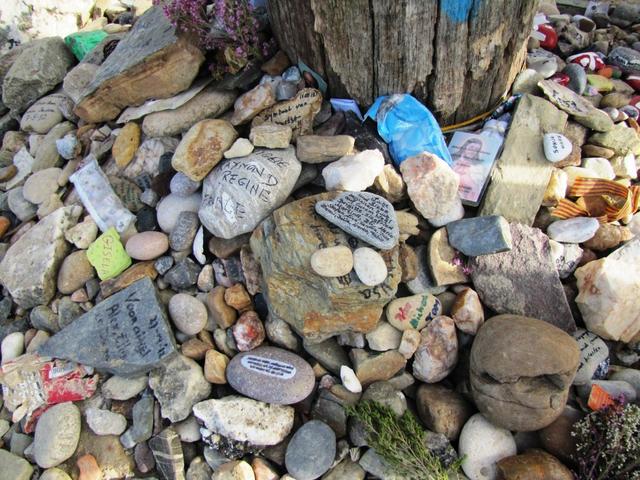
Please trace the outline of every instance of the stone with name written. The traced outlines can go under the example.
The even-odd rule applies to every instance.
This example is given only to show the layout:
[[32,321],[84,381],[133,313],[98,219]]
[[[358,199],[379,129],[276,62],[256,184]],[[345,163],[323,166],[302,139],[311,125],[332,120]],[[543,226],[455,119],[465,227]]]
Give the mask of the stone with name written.
[[63,116],[59,106],[63,102],[70,101],[69,97],[62,93],[55,93],[42,98],[29,107],[22,116],[20,122],[20,129],[27,132],[31,132],[41,134],[46,134],[55,125],[63,121]]
[[583,385],[588,383],[594,378],[604,378],[608,370],[609,362],[609,349],[605,342],[598,336],[584,329],[579,329],[572,335],[578,343],[580,351],[580,359],[577,372],[573,382],[574,385]]
[[96,270],[100,279],[105,280],[115,277],[126,270],[132,263],[131,259],[120,241],[120,237],[115,228],[111,227],[94,242],[90,245],[87,251],[87,258]]
[[247,156],[223,161],[208,175],[203,184],[203,199],[198,213],[202,223],[214,236],[227,239],[252,231],[264,218],[281,205],[290,194],[301,171],[301,163],[296,159],[293,147],[285,149],[272,150],[268,149],[258,149]]
[[306,88],[299,91],[293,99],[277,103],[259,113],[252,121],[252,126],[260,125],[268,122],[291,127],[293,132],[292,137],[293,141],[300,135],[304,135],[312,133],[313,121],[316,115],[320,110],[322,102],[322,95],[320,91],[312,88]]
[[442,306],[440,301],[434,296],[428,293],[425,293],[396,299],[389,303],[386,310],[387,321],[393,326],[399,330],[403,331],[409,329],[422,330],[427,324],[431,320],[435,317],[442,314]]
[[300,402],[310,395],[315,383],[314,373],[310,365],[302,358],[286,350],[274,347],[266,346],[235,355],[227,367],[226,372],[228,382],[236,391],[252,399],[274,404],[288,405]]
[[122,376],[131,376],[149,371],[176,351],[176,347],[171,328],[156,294],[155,287],[150,279],[144,278],[96,305],[95,307],[49,339],[39,350],[39,354],[69,360]]
[[387,250],[398,244],[399,230],[393,206],[384,198],[372,193],[364,192],[349,192],[343,193],[333,200],[316,202],[315,209],[317,213],[346,232],[380,249]]

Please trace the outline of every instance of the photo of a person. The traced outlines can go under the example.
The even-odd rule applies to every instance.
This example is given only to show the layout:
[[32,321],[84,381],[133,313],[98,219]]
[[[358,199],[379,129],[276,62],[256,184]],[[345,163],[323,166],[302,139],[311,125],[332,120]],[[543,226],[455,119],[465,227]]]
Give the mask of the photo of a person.
[[449,145],[449,150],[451,154],[453,163],[452,168],[460,176],[459,194],[464,203],[473,205],[478,203],[491,170],[499,145],[493,145],[492,139],[471,133],[457,132],[452,139]]

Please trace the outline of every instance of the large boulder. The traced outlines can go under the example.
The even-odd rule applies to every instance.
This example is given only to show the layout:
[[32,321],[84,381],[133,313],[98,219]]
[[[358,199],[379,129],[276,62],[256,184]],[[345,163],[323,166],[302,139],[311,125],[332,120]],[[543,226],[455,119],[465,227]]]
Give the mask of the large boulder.
[[495,425],[513,431],[531,431],[543,428],[552,423],[562,412],[566,403],[570,386],[576,373],[580,359],[578,344],[575,339],[555,326],[537,319],[514,315],[499,315],[488,320],[480,329],[472,346],[470,360],[470,381],[473,397],[479,410]]
[[15,60],[4,78],[2,86],[2,102],[16,113],[22,113],[32,104],[46,93],[62,82],[68,70],[74,63],[74,59],[61,37],[49,37],[29,43]]
[[398,259],[398,247],[380,252],[388,268],[388,276],[380,285],[369,287],[361,283],[354,271],[342,277],[330,278],[319,276],[309,267],[311,257],[316,250],[324,247],[342,245],[354,249],[365,244],[332,225],[314,212],[316,202],[335,198],[338,193],[327,193],[306,198],[289,204],[277,210],[260,224],[251,237],[251,247],[262,268],[264,286],[263,290],[268,298],[271,316],[285,321],[308,340],[317,342],[337,334],[351,331],[368,332],[375,328],[384,307],[395,295],[401,275]]
[[165,98],[170,97],[188,88],[197,74],[200,66],[204,60],[202,52],[185,37],[179,35],[164,14],[160,6],[149,9],[139,18],[128,35],[120,41],[115,49],[107,58],[97,71],[95,76],[85,89],[75,109],[76,114],[87,122],[100,122],[114,119],[125,106],[138,105],[150,98]]

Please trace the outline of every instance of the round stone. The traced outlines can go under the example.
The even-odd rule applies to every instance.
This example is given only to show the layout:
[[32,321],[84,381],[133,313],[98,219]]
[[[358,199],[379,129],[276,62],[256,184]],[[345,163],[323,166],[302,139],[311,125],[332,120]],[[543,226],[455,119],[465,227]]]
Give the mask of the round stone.
[[543,148],[547,160],[553,163],[563,160],[571,154],[573,146],[572,145],[568,138],[561,134],[557,133],[546,133],[543,137]]
[[201,186],[202,182],[200,181],[195,181],[189,178],[188,176],[181,172],[177,172],[172,178],[170,182],[170,189],[171,193],[177,195],[181,197],[187,197],[197,192]]
[[50,195],[58,190],[59,186],[57,181],[62,171],[60,168],[48,168],[36,172],[29,177],[25,182],[23,190],[23,195],[25,199],[34,204],[41,204],[50,197]]
[[161,232],[151,231],[146,231],[134,235],[130,237],[126,244],[126,250],[130,257],[134,259],[143,261],[155,259],[159,257],[169,249],[169,240],[167,235]]
[[198,193],[185,197],[174,194],[171,194],[161,200],[157,207],[157,221],[160,227],[163,231],[168,233],[172,231],[177,222],[179,216],[181,212],[186,211],[197,212],[201,204],[201,195]]
[[85,250],[79,250],[68,255],[63,261],[58,273],[57,282],[58,291],[66,295],[70,294],[78,289],[83,287],[85,283],[95,277],[95,272],[87,257]]
[[459,442],[459,455],[464,458],[461,468],[470,480],[495,480],[497,476],[497,462],[503,458],[515,455],[517,451],[515,440],[509,431],[492,425],[483,415],[478,413],[472,416],[466,423],[461,432]]
[[351,249],[345,246],[335,246],[317,250],[311,257],[311,268],[319,275],[325,277],[340,277],[348,274],[353,269],[353,255]]
[[262,323],[255,311],[248,311],[243,313],[233,326],[232,329],[233,338],[235,339],[238,350],[243,352],[255,349],[263,342],[266,334]]
[[21,355],[24,351],[24,347],[25,341],[23,332],[15,332],[6,336],[2,341],[0,348],[2,359],[3,364]]
[[288,473],[297,480],[315,480],[325,473],[333,463],[336,451],[336,437],[334,431],[325,423],[317,420],[313,420],[304,424],[293,436],[288,444],[285,456],[285,462]]
[[396,299],[389,303],[386,310],[386,316],[389,323],[397,329],[402,331],[410,329],[422,330],[430,320],[442,313],[442,306],[440,301],[434,296],[428,293],[425,293]]
[[368,286],[375,286],[384,282],[388,274],[387,267],[383,258],[378,252],[368,247],[360,247],[353,252],[353,261],[355,272],[362,283]]
[[95,408],[88,408],[85,412],[87,423],[93,432],[97,435],[119,435],[123,433],[127,427],[127,423],[126,419],[123,415],[106,410]]
[[195,335],[201,331],[206,325],[208,316],[206,306],[194,297],[184,293],[178,293],[172,297],[169,303],[169,313],[173,322],[178,329],[187,335]]
[[234,356],[227,367],[226,373],[229,384],[238,392],[253,399],[269,403],[286,405],[298,403],[306,398],[312,393],[315,383],[315,378],[312,368],[304,359],[286,350],[275,347],[265,346]]
[[600,222],[595,218],[581,217],[571,218],[572,219],[554,221],[547,229],[547,234],[550,238],[559,242],[568,243],[580,243],[585,242],[592,238],[600,227]]
[[75,451],[79,440],[81,428],[81,415],[79,409],[71,401],[52,406],[41,415],[36,426],[33,447],[33,453],[37,464],[42,468],[50,468],[60,464],[71,457]]

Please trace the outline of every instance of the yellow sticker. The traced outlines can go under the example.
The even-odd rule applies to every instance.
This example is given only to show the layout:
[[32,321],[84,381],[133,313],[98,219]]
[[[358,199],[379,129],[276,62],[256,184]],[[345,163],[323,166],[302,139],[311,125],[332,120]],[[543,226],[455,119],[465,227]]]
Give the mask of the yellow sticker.
[[105,280],[115,277],[124,271],[132,264],[132,260],[126,252],[120,240],[120,236],[115,228],[111,227],[91,244],[87,251],[87,258],[96,270],[100,279]]

